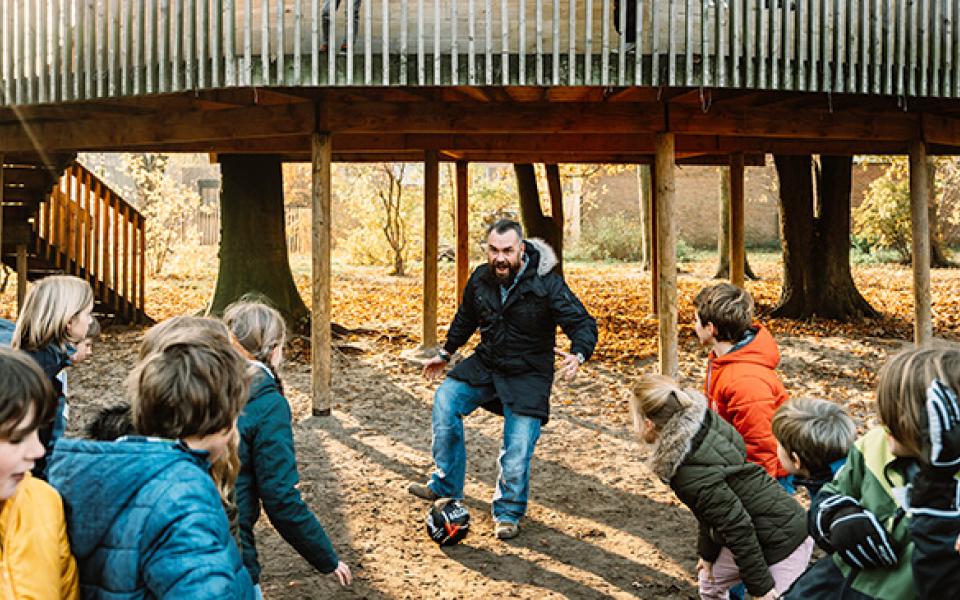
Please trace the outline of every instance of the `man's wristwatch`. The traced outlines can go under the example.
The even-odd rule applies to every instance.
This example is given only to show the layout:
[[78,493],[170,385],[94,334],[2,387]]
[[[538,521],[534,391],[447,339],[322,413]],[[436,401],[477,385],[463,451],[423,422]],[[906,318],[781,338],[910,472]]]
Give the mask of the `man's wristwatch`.
[[585,356],[581,353],[579,352],[574,355],[577,357],[579,364],[584,364],[586,360]]
[[451,354],[444,349],[442,348],[441,348],[437,350],[437,355],[443,360],[448,363],[450,362],[451,358]]

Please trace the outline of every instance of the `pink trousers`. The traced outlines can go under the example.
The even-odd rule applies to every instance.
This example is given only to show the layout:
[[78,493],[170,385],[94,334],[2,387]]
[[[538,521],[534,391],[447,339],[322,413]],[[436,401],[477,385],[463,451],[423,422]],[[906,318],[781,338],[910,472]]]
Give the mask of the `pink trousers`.
[[[732,553],[728,548],[723,547],[717,559],[713,564],[712,572],[713,578],[709,581],[705,571],[701,570],[698,574],[699,593],[703,600],[723,600],[727,598],[729,589],[741,582],[740,574]],[[781,561],[769,566],[769,571],[775,582],[775,588],[778,593],[784,593],[790,586],[808,567],[814,543],[811,537],[807,537],[805,541],[792,553],[788,557]]]

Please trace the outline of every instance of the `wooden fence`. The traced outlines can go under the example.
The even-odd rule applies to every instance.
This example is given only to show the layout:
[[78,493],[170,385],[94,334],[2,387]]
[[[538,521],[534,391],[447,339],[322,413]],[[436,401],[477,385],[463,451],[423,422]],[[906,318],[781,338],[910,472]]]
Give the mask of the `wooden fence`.
[[[334,44],[326,45],[321,0],[0,0],[0,104],[27,104],[241,86],[313,86],[502,85],[696,86],[917,96],[960,97],[960,39],[955,21],[960,9],[960,0],[622,0],[624,10],[617,10],[616,0],[364,0],[355,21],[350,0],[328,16]],[[339,53],[339,40],[346,40],[346,52]]]

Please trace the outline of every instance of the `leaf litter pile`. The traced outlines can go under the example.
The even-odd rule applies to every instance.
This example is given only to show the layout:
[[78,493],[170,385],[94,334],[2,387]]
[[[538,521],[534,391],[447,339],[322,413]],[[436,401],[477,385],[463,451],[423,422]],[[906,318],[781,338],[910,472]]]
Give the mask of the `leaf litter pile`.
[[[282,377],[297,420],[295,429],[301,476],[300,491],[321,520],[356,579],[353,588],[341,591],[330,576],[320,575],[284,543],[265,518],[257,525],[263,588],[266,598],[695,598],[695,520],[643,466],[647,451],[631,436],[626,407],[631,377],[655,368],[657,320],[649,313],[649,274],[632,265],[571,265],[566,265],[569,284],[599,321],[599,350],[573,383],[555,383],[551,422],[544,428],[532,466],[531,503],[519,537],[506,543],[495,540],[490,510],[502,425],[501,418],[478,411],[466,419],[468,462],[466,503],[472,514],[472,532],[460,546],[441,550],[426,536],[424,520],[429,504],[406,494],[409,481],[425,481],[431,469],[430,409],[436,384],[423,381],[416,365],[399,356],[419,343],[422,299],[419,274],[398,280],[375,268],[335,267],[333,319],[354,332],[335,339],[332,417],[310,418],[308,341],[296,336],[290,341]],[[762,280],[747,285],[784,353],[780,373],[792,395],[822,396],[846,406],[862,430],[872,424],[872,391],[879,366],[912,336],[912,275],[908,267],[891,265],[856,267],[853,274],[862,293],[885,316],[855,324],[765,318],[780,294],[780,262],[770,255],[750,258]],[[94,359],[69,374],[74,428],[82,424],[90,405],[117,402],[123,397],[123,380],[132,365],[142,329],[109,327],[95,348]],[[201,311],[211,296],[217,271],[214,256],[199,256],[148,284],[148,311],[155,319]],[[715,262],[708,260],[682,264],[678,291],[681,383],[700,388],[705,372],[704,353],[693,336],[691,300],[699,289],[711,283]],[[933,270],[935,335],[960,340],[959,271]],[[453,266],[440,266],[440,339],[455,311]],[[303,297],[309,301],[309,257],[293,257],[295,279]],[[13,315],[13,299],[9,289],[0,298],[0,317]]]

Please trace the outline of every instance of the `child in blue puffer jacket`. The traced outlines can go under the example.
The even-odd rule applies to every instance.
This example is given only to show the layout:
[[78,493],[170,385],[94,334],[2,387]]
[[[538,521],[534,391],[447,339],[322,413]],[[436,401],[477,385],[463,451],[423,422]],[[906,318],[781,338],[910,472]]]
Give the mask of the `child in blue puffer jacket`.
[[240,468],[236,486],[243,560],[254,581],[258,583],[260,572],[253,531],[260,514],[261,502],[270,521],[285,540],[291,545],[315,568],[324,573],[333,573],[342,586],[350,585],[352,576],[349,567],[339,559],[323,527],[301,497],[298,487],[299,479],[293,438],[291,409],[283,393],[276,369],[281,364],[286,325],[279,312],[263,304],[254,302],[239,302],[228,307],[223,317],[239,352],[247,358],[255,373],[246,407],[238,422],[240,437]]
[[133,426],[141,436],[124,436],[114,442],[62,439],[50,464],[50,482],[63,495],[71,544],[79,566],[82,597],[89,599],[138,598],[190,599],[254,599],[254,589],[229,530],[229,526],[216,485],[210,475],[210,465],[226,452],[247,395],[249,380],[246,361],[232,347],[226,334],[197,327],[172,330],[140,361],[127,380]]

